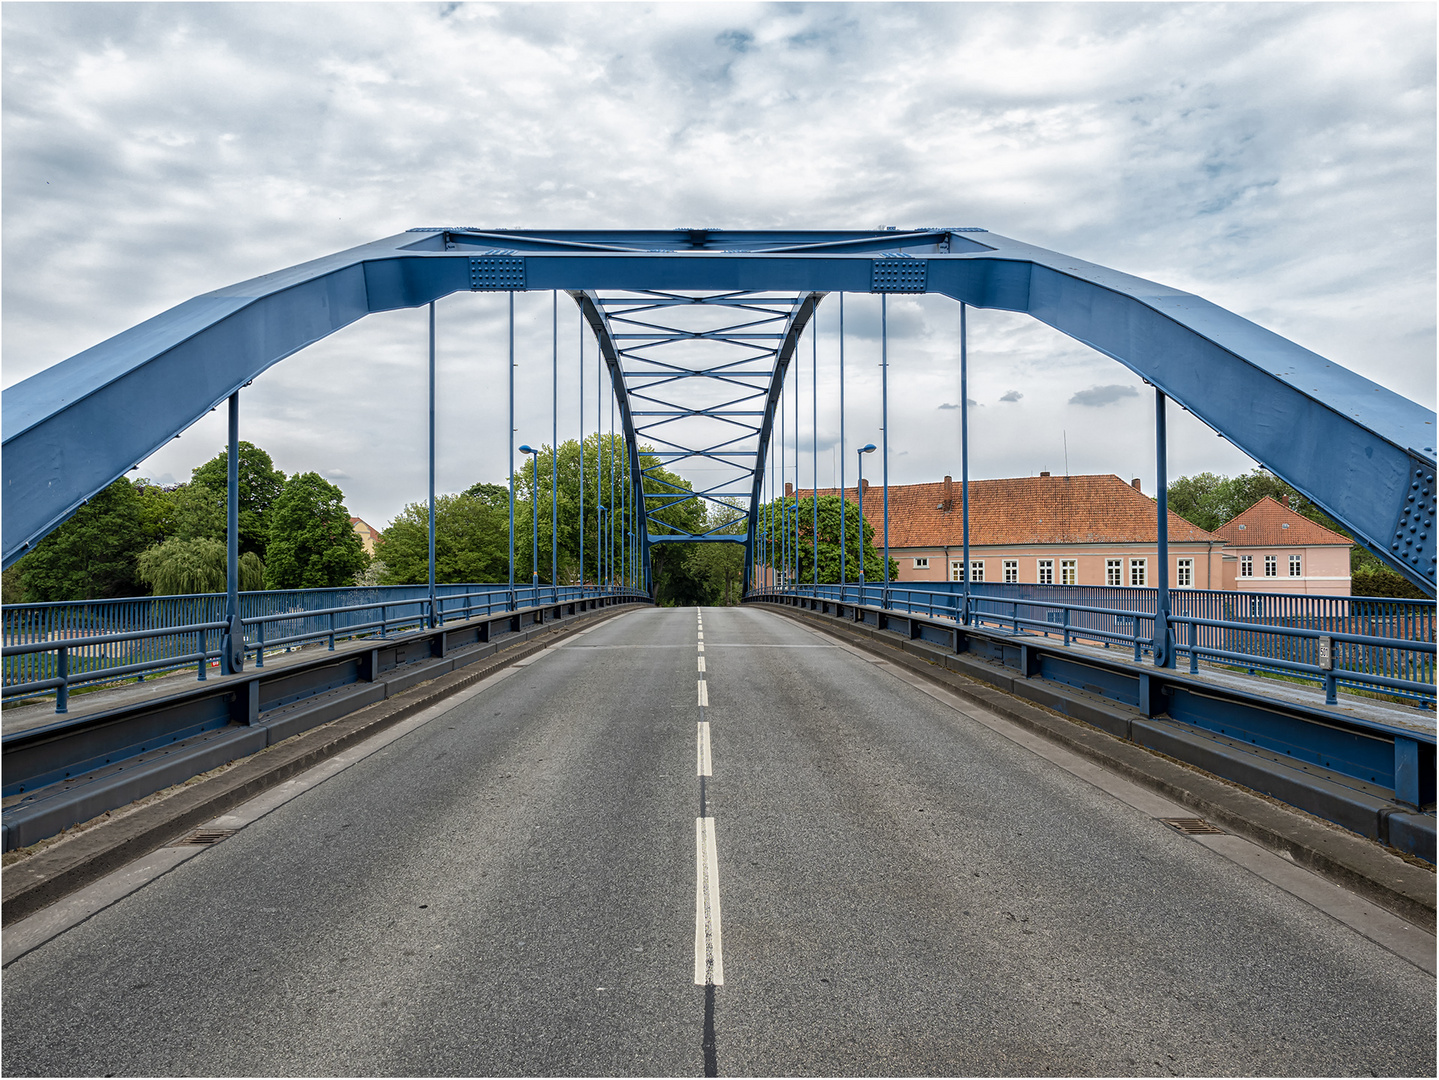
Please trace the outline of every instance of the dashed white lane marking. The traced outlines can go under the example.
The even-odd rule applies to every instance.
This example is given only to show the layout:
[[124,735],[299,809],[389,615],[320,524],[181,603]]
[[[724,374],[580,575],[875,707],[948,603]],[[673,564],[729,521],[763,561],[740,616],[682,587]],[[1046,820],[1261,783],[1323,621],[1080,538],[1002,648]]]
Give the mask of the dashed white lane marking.
[[714,818],[696,818],[696,870],[697,874],[695,980],[696,985],[712,984],[718,986],[724,984],[721,923]]
[[700,679],[697,684],[698,688],[698,705],[704,707],[708,707],[707,690],[705,679]]
[[698,640],[703,642],[704,636],[702,630],[698,632]]
[[697,669],[698,672],[705,672],[706,670],[705,659],[703,655],[699,655],[697,659],[698,666]]
[[698,644],[698,652],[702,654],[704,653],[705,649],[704,643],[701,640]]
[[699,776],[706,777],[712,777],[712,765],[709,722],[701,721],[698,725],[697,767]]

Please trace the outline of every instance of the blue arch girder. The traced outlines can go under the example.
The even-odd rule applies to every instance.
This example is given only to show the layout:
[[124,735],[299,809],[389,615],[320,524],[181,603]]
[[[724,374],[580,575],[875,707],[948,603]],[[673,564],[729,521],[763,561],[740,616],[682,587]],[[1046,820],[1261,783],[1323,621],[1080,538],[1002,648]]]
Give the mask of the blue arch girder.
[[[940,228],[857,232],[755,232],[694,229],[634,232],[418,229],[196,297],[5,390],[0,415],[4,463],[3,561],[8,566],[89,498],[278,361],[368,314],[423,305],[457,291],[559,290],[594,295],[603,290],[782,292],[810,296],[831,292],[938,293],[976,307],[1025,312],[1116,360],[1164,392],[1329,513],[1375,554],[1432,594],[1436,572],[1434,527],[1435,413],[1270,331],[1190,294],[980,230]],[[636,470],[633,419],[621,404]],[[779,388],[771,386],[766,423]]]

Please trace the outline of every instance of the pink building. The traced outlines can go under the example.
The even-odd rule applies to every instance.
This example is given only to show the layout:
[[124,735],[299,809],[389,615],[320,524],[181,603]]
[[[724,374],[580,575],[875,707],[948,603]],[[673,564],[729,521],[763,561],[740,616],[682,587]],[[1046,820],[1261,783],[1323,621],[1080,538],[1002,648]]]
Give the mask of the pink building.
[[[1138,480],[1128,483],[1113,475],[1057,477],[1045,472],[1036,477],[970,481],[970,563],[974,581],[1154,587],[1157,583],[1157,519],[1155,502],[1141,493]],[[898,582],[963,581],[961,486],[947,475],[941,483],[890,486],[890,554],[898,562]],[[1175,588],[1223,588],[1224,538],[1201,529],[1171,512],[1169,516],[1169,580]],[[882,490],[866,483],[862,501],[865,517],[874,528],[876,545],[883,542]],[[819,491],[822,496],[839,494],[831,489]]]
[[1296,513],[1271,497],[1266,497],[1221,527],[1217,533],[1226,540],[1223,588],[1233,590],[1350,596],[1351,592],[1350,561],[1352,541]]

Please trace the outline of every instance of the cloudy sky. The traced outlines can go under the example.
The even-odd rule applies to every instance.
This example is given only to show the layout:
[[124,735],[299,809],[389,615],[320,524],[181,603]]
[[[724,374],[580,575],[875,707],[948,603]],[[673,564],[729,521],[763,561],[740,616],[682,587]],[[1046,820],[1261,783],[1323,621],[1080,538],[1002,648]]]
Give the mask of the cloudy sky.
[[[1435,7],[1430,4],[223,4],[8,3],[3,12],[3,383],[7,386],[199,293],[416,226],[834,228],[974,225],[1195,292],[1432,408],[1435,403]],[[316,470],[341,484],[352,511],[380,527],[425,492],[425,313],[375,315],[271,369],[244,396],[242,431],[288,472]],[[972,476],[1113,472],[1153,488],[1152,399],[1125,369],[1023,316],[976,310],[971,319]],[[440,302],[440,490],[505,476],[502,297],[464,293]],[[891,304],[892,481],[910,483],[959,473],[955,304],[928,297]],[[549,294],[518,296],[521,407],[516,442],[550,441],[550,299]],[[878,438],[877,300],[848,299],[848,443]],[[1171,420],[1171,473],[1244,471],[1251,462],[1186,415]],[[141,465],[152,479],[181,479],[224,445],[222,409]],[[820,312],[820,483],[830,483],[836,437],[833,302]],[[562,307],[561,439],[577,433],[577,317]]]

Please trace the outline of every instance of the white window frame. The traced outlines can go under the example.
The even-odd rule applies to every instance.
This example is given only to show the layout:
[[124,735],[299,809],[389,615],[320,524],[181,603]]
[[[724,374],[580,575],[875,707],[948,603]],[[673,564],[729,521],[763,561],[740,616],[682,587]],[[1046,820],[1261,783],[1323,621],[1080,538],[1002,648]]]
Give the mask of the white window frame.
[[1176,586],[1182,588],[1192,588],[1194,580],[1194,558],[1179,558],[1176,563]]
[[971,560],[970,565],[970,581],[980,583],[985,582],[985,565],[983,560]]
[[1018,583],[1018,573],[1019,563],[1016,558],[1015,560],[1003,560],[1002,568],[1004,583]]
[[1253,578],[1253,557],[1250,555],[1240,555],[1239,577],[1244,578]]
[[1278,577],[1278,566],[1277,555],[1264,555],[1264,561],[1265,578],[1271,578]]
[[1077,585],[1077,559],[1060,559],[1060,584],[1067,585]]
[[950,560],[949,567],[950,571],[949,580],[956,582],[960,582],[964,581],[962,560]]
[[1129,583],[1131,587],[1147,587],[1147,558],[1136,559],[1130,558],[1129,563]]
[[1107,558],[1106,563],[1106,585],[1113,587],[1123,587],[1123,560],[1118,558]]
[[913,563],[915,569],[929,569],[929,557],[914,557]]
[[1298,554],[1290,554],[1289,559],[1289,576],[1292,578],[1302,577],[1302,556]]
[[1054,559],[1037,559],[1037,579],[1039,584],[1048,585],[1054,583]]

